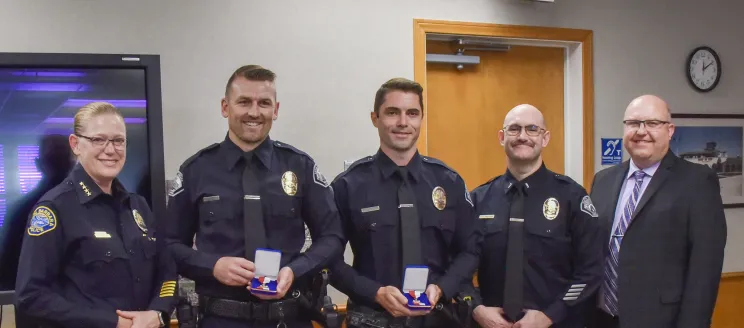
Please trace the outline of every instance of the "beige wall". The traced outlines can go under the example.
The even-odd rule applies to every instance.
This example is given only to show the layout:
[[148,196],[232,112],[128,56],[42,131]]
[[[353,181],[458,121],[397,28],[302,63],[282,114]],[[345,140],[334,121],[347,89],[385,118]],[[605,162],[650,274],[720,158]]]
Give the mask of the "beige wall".
[[[643,93],[655,93],[667,99],[676,112],[744,113],[744,64],[737,61],[744,56],[744,30],[741,26],[742,2],[721,0],[622,0],[558,0],[553,4],[511,0],[389,0],[367,1],[329,0],[210,0],[0,0],[0,51],[29,52],[153,53],[162,55],[164,121],[166,174],[172,178],[181,162],[201,148],[224,137],[226,125],[219,113],[219,101],[227,77],[239,64],[256,63],[272,68],[279,74],[280,117],[271,136],[294,145],[313,155],[329,179],[343,170],[343,162],[375,152],[378,140],[367,118],[377,86],[392,76],[413,77],[412,19],[419,18],[581,28],[595,30],[595,138],[620,136],[622,112],[632,98]],[[723,78],[717,90],[709,94],[697,94],[688,86],[684,74],[684,60],[691,49],[705,43],[717,49],[723,62]],[[744,210],[726,210],[730,234],[723,271],[744,271],[744,241],[738,236],[744,236]],[[599,146],[596,142],[596,169],[600,168]]]
[[2,306],[2,310],[1,308],[0,311],[2,311],[2,322],[0,322],[0,328],[12,328],[16,327],[15,322],[14,314],[12,306],[8,305],[9,306]]

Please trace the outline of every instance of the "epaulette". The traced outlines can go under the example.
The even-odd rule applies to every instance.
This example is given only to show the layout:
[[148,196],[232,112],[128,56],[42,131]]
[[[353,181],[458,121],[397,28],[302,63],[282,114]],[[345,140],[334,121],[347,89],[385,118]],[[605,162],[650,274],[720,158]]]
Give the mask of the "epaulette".
[[476,187],[476,189],[486,185],[490,184],[497,179],[503,176],[504,175],[500,175],[496,176],[483,183]]
[[308,154],[303,151],[302,151],[291,145],[286,143],[274,140],[272,140],[274,146],[283,149],[289,150],[293,152],[307,157],[311,159],[313,158]]
[[445,168],[454,173],[458,173],[456,171],[447,165],[442,161],[438,159],[431,157],[426,156],[422,156],[422,159],[424,163],[428,163],[435,164],[439,165]]
[[219,143],[215,143],[202,149],[197,152],[192,156],[185,160],[181,166],[182,169],[188,166],[189,165],[200,156],[204,153],[213,149],[214,149],[220,145]]
[[367,156],[357,160],[350,165],[347,169],[346,171],[350,171],[361,164],[368,163],[372,161],[373,160],[373,156]]
[[556,179],[557,179],[560,181],[571,184],[578,184],[576,181],[569,177],[568,176],[555,173],[552,173]]
[[38,202],[45,201],[53,201],[65,194],[70,192],[74,192],[75,185],[68,179],[65,179],[63,182],[51,189],[40,198]]
[[366,156],[362,158],[357,160],[351,164],[350,164],[348,168],[339,174],[337,176],[334,180],[336,180],[344,176],[344,175],[352,170],[362,164],[369,163],[371,163],[374,157],[372,156]]

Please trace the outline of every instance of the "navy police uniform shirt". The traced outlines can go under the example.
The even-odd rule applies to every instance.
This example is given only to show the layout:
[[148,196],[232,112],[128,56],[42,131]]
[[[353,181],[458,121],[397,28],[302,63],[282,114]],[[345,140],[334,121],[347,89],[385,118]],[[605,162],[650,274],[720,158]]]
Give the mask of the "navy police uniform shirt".
[[[584,188],[570,178],[549,171],[543,164],[536,172],[521,181],[525,186],[524,213],[524,308],[538,310],[546,314],[553,322],[554,327],[572,326],[582,318],[583,303],[592,298],[600,283],[603,273],[603,226],[591,201]],[[485,233],[482,249],[478,278],[483,305],[490,307],[503,307],[508,227],[512,192],[509,191],[517,181],[508,170],[505,175],[499,176],[472,191],[472,196],[480,224]]]
[[[332,184],[338,208],[341,213],[343,228],[354,254],[353,266],[348,266],[341,257],[332,266],[331,283],[356,303],[376,308],[375,296],[379,288],[385,286],[402,287],[404,270],[402,266],[402,249],[398,191],[402,179],[396,173],[398,166],[381,151],[374,155],[358,160],[336,178]],[[438,285],[443,293],[442,300],[456,296],[462,284],[471,280],[477,266],[480,234],[477,229],[472,205],[463,179],[453,170],[437,159],[421,156],[417,152],[407,166],[421,225],[421,246],[423,262],[430,269],[429,282]],[[440,201],[434,197],[434,190],[443,189],[444,197]]]
[[[245,301],[257,301],[245,287],[232,287],[221,284],[213,275],[213,269],[219,257],[245,257],[242,174],[245,166],[244,152],[227,137],[222,143],[211,145],[185,161],[181,167],[169,196],[168,213],[168,244],[175,256],[181,274],[195,281],[197,292],[201,295]],[[260,184],[260,196],[267,242],[266,248],[282,251],[280,267],[290,267],[295,275],[295,288],[303,276],[310,277],[321,270],[332,257],[342,253],[342,234],[339,217],[333,201],[332,190],[310,156],[290,145],[267,138],[253,151],[255,155],[254,164]],[[302,253],[305,242],[305,225],[312,236],[312,245]],[[192,248],[195,235],[196,250]]]
[[164,241],[156,237],[155,218],[143,197],[126,191],[118,180],[113,181],[112,194],[105,194],[78,163],[64,181],[49,191],[39,200],[30,216],[22,248],[16,287],[18,310],[25,316],[54,327],[116,327],[118,320],[115,310],[136,311],[154,310],[170,314],[176,303],[176,267],[172,257],[167,254]]

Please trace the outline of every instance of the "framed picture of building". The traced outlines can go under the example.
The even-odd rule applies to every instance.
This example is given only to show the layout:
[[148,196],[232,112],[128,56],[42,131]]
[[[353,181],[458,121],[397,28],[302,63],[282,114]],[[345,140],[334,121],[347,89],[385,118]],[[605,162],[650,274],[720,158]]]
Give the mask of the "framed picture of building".
[[711,167],[718,175],[724,207],[728,208],[735,207],[744,207],[744,178],[742,174],[742,156],[744,152],[744,115],[730,114],[672,114],[672,120],[676,127],[674,134],[671,141],[670,148],[676,155],[685,160]]

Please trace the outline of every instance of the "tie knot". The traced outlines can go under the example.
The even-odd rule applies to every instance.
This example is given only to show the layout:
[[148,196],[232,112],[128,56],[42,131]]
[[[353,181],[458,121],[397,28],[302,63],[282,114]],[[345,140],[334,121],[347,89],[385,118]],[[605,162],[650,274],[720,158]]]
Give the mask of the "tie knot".
[[641,180],[645,177],[646,173],[642,170],[638,170],[634,172],[633,175],[636,180]]
[[245,163],[250,166],[253,163],[254,153],[251,151],[243,153],[243,156]]
[[522,182],[514,182],[512,186],[512,190],[513,189],[515,193],[522,194],[524,194],[525,188],[525,184]]
[[408,179],[408,174],[409,172],[407,167],[398,167],[397,172],[400,177],[403,181],[407,181]]

